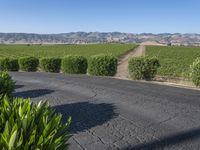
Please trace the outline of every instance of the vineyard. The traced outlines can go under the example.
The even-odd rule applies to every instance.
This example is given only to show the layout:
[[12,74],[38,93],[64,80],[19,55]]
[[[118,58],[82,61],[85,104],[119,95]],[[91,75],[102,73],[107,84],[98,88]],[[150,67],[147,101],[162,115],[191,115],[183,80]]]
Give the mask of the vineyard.
[[98,54],[113,54],[113,55],[118,57],[123,54],[132,49],[136,47],[136,45],[132,44],[90,44],[86,45],[0,45],[0,58],[5,57],[17,58],[25,56],[32,56],[40,58],[43,57],[62,57],[66,55],[81,55],[87,57]]
[[194,61],[197,57],[200,57],[200,48],[198,47],[181,47],[175,46],[171,47],[153,46],[148,46],[147,49],[147,55],[150,56],[157,56],[160,62],[161,66],[158,71],[159,76],[160,75],[167,76],[179,77],[183,77],[187,78],[189,76],[190,70],[190,66]]

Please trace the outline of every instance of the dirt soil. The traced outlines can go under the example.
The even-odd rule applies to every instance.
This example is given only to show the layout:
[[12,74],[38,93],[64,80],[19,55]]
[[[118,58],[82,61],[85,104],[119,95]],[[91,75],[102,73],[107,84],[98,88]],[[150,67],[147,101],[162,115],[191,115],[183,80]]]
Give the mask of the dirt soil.
[[125,79],[129,78],[128,67],[128,59],[131,57],[136,57],[145,55],[145,45],[142,45],[141,43],[141,45],[134,49],[119,60],[117,71],[116,75],[115,76],[115,77],[123,79]]
[[145,45],[148,46],[146,45],[151,46],[168,46],[163,44],[162,44],[155,41],[147,41],[140,44],[143,45]]

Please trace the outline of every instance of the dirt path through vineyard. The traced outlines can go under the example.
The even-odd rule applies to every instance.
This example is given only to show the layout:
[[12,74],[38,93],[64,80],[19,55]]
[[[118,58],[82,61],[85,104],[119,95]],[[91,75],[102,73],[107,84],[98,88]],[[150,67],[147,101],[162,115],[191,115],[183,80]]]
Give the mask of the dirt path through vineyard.
[[118,65],[117,72],[115,76],[115,77],[123,79],[127,79],[129,78],[128,69],[128,58],[131,57],[137,57],[145,55],[145,45],[142,44],[130,52],[120,59]]

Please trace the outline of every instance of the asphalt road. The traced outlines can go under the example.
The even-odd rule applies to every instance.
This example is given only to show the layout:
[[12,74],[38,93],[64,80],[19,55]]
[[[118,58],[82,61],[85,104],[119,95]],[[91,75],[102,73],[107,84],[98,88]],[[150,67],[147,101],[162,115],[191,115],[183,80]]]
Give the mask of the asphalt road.
[[92,77],[84,75],[69,75],[59,74],[37,73],[10,73],[17,84],[17,88],[14,95],[27,98],[28,97],[32,98],[33,101],[44,100],[48,100],[53,107],[63,114],[65,120],[68,116],[72,116],[73,121],[70,130],[74,135],[70,140],[71,145],[69,149],[74,150],[84,149],[89,150],[120,149],[124,150],[128,149],[143,150],[160,149],[169,150],[196,150],[200,149],[200,91],[190,90],[166,86],[157,85],[145,83],[135,82],[116,79],[100,77]]

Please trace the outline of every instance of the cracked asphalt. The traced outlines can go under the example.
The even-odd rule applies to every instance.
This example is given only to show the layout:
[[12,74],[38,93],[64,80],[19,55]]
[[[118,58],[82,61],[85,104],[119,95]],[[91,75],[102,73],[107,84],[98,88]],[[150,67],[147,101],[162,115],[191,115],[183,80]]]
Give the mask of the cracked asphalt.
[[120,149],[124,150],[128,149],[139,150],[181,150],[196,150],[200,149],[200,91],[179,88],[132,81],[128,81],[104,77],[94,77],[83,75],[71,75],[47,73],[27,73],[18,72],[14,73],[10,73],[18,86],[13,96],[17,96],[26,98],[30,97],[33,101],[48,100],[51,106],[64,115],[62,116],[66,120],[68,116],[72,116],[72,123],[70,129],[73,136],[70,140],[70,150],[102,150],[106,149],[111,150],[115,150]]

